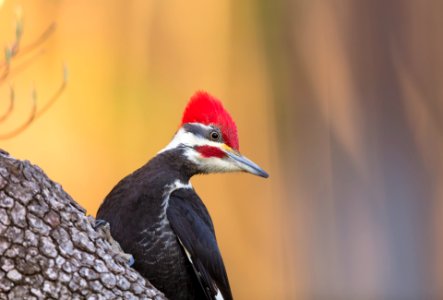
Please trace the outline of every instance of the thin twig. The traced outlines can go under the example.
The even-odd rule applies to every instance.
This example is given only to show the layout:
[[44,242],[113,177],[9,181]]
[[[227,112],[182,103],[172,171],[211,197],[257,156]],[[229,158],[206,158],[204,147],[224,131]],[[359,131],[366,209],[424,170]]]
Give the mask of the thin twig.
[[22,56],[32,51],[46,41],[55,30],[56,26],[56,22],[52,22],[47,28],[35,41],[28,45],[20,48],[21,34],[17,34],[16,40],[11,48],[7,48],[7,51],[9,51],[9,58],[7,54],[7,58],[4,61],[0,62],[0,69],[4,68],[9,66],[12,58],[17,58]]
[[46,103],[41,110],[37,111],[37,107],[36,103],[37,98],[35,89],[33,89],[32,97],[33,105],[31,113],[26,122],[19,127],[15,129],[10,132],[4,134],[0,134],[0,140],[8,139],[16,136],[26,129],[34,121],[45,113],[60,97],[64,91],[66,87],[67,83],[67,69],[65,66],[64,69],[63,82],[52,96]]
[[7,78],[10,73],[10,69],[9,65],[6,65],[3,71],[0,76],[0,83],[1,83]]
[[39,46],[49,38],[51,34],[55,31],[56,27],[56,22],[52,22],[47,28],[34,42],[26,46],[22,47],[20,51],[16,53],[15,58],[25,55]]
[[41,49],[23,62],[16,66],[10,70],[8,70],[8,74],[5,76],[0,77],[0,85],[6,78],[10,78],[25,70],[33,63],[37,61],[37,58],[45,53],[45,49]]
[[13,87],[11,85],[10,90],[9,105],[6,111],[5,112],[1,117],[0,115],[0,123],[6,120],[10,115],[12,111],[14,106],[15,94]]
[[[21,19],[18,19],[16,27],[16,37],[14,42],[11,47],[6,47],[5,52],[4,60],[0,62],[0,85],[13,74],[16,74],[24,70],[44,52],[44,49],[34,54],[24,62],[17,67],[11,68],[11,64],[12,60],[32,52],[45,42],[54,31],[56,26],[54,22],[50,24],[46,30],[33,42],[25,47],[21,47],[21,43],[23,30],[23,25]],[[34,120],[44,114],[58,99],[66,88],[67,80],[67,70],[65,66],[64,71],[63,82],[53,95],[46,103],[41,110],[37,111],[37,96],[35,88],[32,92],[32,108],[29,116],[23,124],[9,132],[0,135],[0,140],[4,139],[8,139],[16,136],[29,127]],[[7,119],[11,114],[14,106],[15,96],[12,86],[9,101],[9,105],[5,113],[0,116],[0,123]]]
[[5,134],[0,135],[0,140],[8,139],[14,137],[23,131],[32,123],[35,118],[37,109],[36,108],[36,95],[35,88],[32,93],[32,108],[29,116],[25,123],[22,124],[22,125],[15,129]]

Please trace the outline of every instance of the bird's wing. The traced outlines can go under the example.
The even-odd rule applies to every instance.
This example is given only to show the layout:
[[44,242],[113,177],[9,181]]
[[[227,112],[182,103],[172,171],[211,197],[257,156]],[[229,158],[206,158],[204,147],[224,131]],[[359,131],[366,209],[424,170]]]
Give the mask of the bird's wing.
[[170,195],[167,211],[167,216],[172,228],[176,234],[187,255],[189,260],[193,267],[197,277],[208,299],[208,300],[217,299],[231,300],[232,296],[225,268],[223,262],[216,240],[213,225],[208,212],[198,195],[191,189],[178,189]]

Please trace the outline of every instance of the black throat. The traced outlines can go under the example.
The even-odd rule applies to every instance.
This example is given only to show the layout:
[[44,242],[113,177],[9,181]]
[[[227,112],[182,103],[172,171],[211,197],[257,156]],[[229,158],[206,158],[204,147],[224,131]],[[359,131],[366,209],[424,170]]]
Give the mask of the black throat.
[[191,177],[199,173],[197,166],[193,162],[189,161],[185,154],[186,147],[180,147],[167,150],[158,154],[153,158],[144,166],[140,169],[149,169],[149,173],[153,172],[172,181],[179,179],[182,183],[187,183]]
[[153,222],[158,221],[155,217],[160,215],[163,208],[164,195],[165,191],[169,185],[174,184],[177,180],[186,185],[192,176],[199,173],[195,164],[188,160],[184,154],[185,148],[178,147],[173,149],[167,150],[158,154],[143,166],[121,180],[111,191],[107,196],[98,211],[97,217],[105,220],[111,223],[111,228],[115,230],[121,226],[127,227],[130,226],[130,230],[135,232],[148,225],[139,220],[150,220],[146,222]]

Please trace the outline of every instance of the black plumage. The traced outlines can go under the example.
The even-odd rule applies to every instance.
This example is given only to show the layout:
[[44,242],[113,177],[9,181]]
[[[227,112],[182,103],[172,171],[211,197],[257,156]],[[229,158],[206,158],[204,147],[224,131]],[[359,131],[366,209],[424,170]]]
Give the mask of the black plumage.
[[206,207],[192,188],[186,185],[191,177],[199,172],[195,164],[184,158],[184,148],[178,147],[159,154],[138,170],[121,180],[106,197],[97,214],[97,219],[102,219],[110,223],[111,234],[118,241],[125,252],[132,254],[135,260],[134,268],[171,299],[214,299],[219,291],[225,300],[232,299],[230,288],[225,269],[217,243],[212,222]]
[[213,225],[208,212],[203,203],[193,189],[178,189],[171,194],[169,201],[169,207],[167,211],[167,215],[171,225],[180,242],[188,252],[192,260],[193,267],[201,284],[204,289],[208,299],[213,299],[212,296],[217,294],[218,290],[224,295],[230,295],[224,299],[232,298],[227,276],[221,255],[217,244]]

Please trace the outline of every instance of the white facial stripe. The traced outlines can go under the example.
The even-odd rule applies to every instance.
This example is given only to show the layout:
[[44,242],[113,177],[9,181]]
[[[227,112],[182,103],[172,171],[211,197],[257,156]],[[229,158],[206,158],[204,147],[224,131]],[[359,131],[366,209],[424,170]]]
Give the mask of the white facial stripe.
[[192,133],[187,132],[183,129],[181,128],[176,134],[169,144],[164,148],[160,151],[157,153],[161,153],[171,149],[177,148],[180,144],[188,144],[192,142],[195,137]]
[[[181,144],[187,146],[191,147],[205,145],[211,146],[219,148],[223,144],[217,142],[211,141],[200,136],[198,136],[181,128],[176,134],[170,143],[163,149],[159,152],[157,153],[161,153],[168,150],[176,148]],[[204,127],[206,125],[197,124],[200,126]],[[210,128],[209,125],[208,128]]]
[[[188,159],[190,161],[194,162],[202,172],[210,173],[243,171],[242,170],[238,163],[229,158],[208,157],[204,157],[201,153],[194,149],[195,146],[210,146],[215,147],[225,152],[225,150],[222,143],[211,141],[200,136],[187,131],[185,129],[181,128],[176,134],[170,143],[163,149],[159,153],[174,149],[181,145],[186,146],[184,149],[184,154]],[[196,124],[209,129],[212,127],[200,124]]]
[[185,149],[184,155],[191,161],[200,166],[201,169],[208,173],[229,172],[234,172],[243,170],[236,163],[231,161],[231,159],[224,159],[216,157],[204,157],[197,151],[192,148]]

